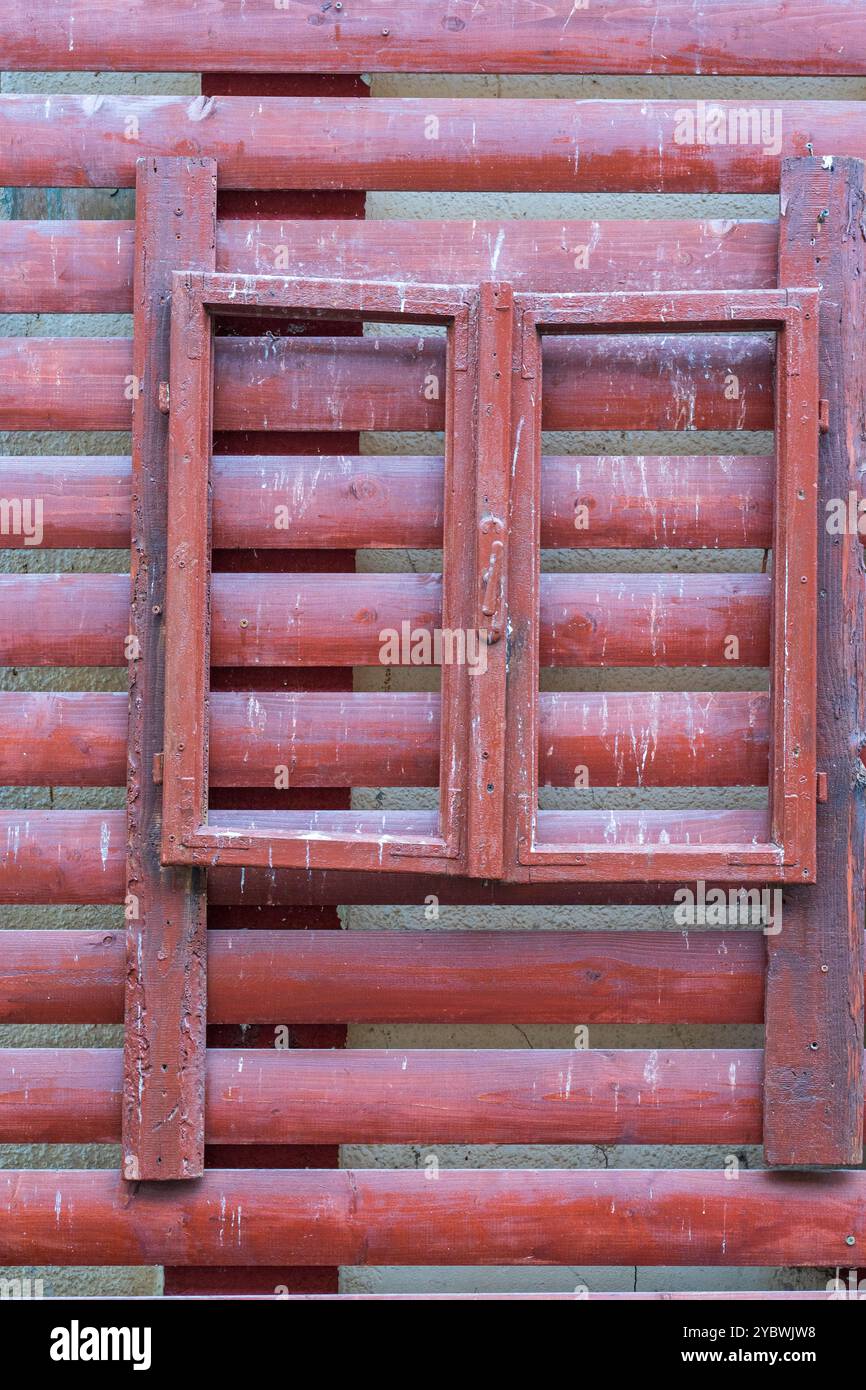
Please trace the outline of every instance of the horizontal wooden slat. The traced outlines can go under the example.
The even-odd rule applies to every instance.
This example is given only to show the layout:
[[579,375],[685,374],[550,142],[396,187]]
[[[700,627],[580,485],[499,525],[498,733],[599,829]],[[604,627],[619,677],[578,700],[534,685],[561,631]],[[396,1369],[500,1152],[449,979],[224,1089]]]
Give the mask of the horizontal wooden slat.
[[[440,698],[435,693],[234,693],[215,691],[210,698],[209,785],[273,787],[276,767],[287,768],[289,786],[434,786],[439,780]],[[769,714],[766,693],[541,693],[540,697],[539,772],[541,785],[574,786],[577,767],[585,767],[590,786],[766,785]],[[121,786],[125,776],[128,699],[121,693],[0,692],[0,746],[5,747],[3,776],[7,785]]]
[[[534,290],[585,292],[612,289],[692,289],[707,285],[738,289],[774,288],[777,283],[778,223],[754,220],[547,221],[322,220],[252,221],[232,219],[218,223],[217,270],[261,274],[285,272],[311,279],[341,278],[446,283],[498,278]],[[108,221],[16,221],[0,222],[0,313],[131,313],[132,302],[133,234],[131,223]]]
[[[768,548],[771,544],[773,459],[763,455],[596,455],[543,457],[541,543],[547,548]],[[437,456],[216,456],[213,460],[213,542],[216,548],[436,548],[442,543],[443,459]],[[13,529],[14,514],[0,534],[0,548],[57,547],[112,548],[129,546],[130,462],[124,457],[0,456],[0,498],[30,502],[29,523]],[[37,502],[41,504],[38,536],[34,527]]]
[[[765,666],[768,660],[770,587],[767,574],[542,575],[540,658],[542,666]],[[383,632],[434,629],[441,625],[440,576],[429,574],[290,575],[218,574],[213,576],[211,659],[215,666],[345,666],[382,664]],[[0,602],[9,616],[0,638],[0,664],[15,666],[117,666],[122,664],[128,627],[129,579],[123,574],[0,575]],[[738,652],[727,644],[732,634],[739,642]]]
[[742,1171],[734,1183],[723,1170],[440,1171],[435,1182],[419,1171],[349,1170],[211,1170],[193,1185],[145,1184],[132,1188],[114,1171],[8,1170],[0,1174],[0,1259],[5,1264],[50,1265],[256,1265],[604,1265],[849,1266],[851,1235],[859,1249],[866,1237],[866,1172],[830,1171],[821,1174]]
[[859,75],[866,73],[866,45],[857,0],[727,0],[697,9],[687,0],[659,0],[647,11],[621,0],[595,0],[586,8],[575,8],[572,0],[552,0],[543,6],[524,0],[455,0],[444,17],[440,0],[413,0],[411,7],[396,10],[388,0],[366,0],[343,11],[227,0],[216,8],[202,0],[187,0],[180,17],[174,0],[149,0],[146,13],[113,0],[33,0],[9,10],[0,23],[0,44],[8,70],[75,70],[300,72],[607,73]]
[[[595,336],[547,340],[544,347],[545,381],[544,424],[547,429],[600,430],[760,430],[773,429],[771,347],[769,337],[743,334],[667,338],[653,335]],[[445,369],[443,340],[420,332],[412,337],[222,339],[216,345],[214,424],[216,430],[362,430],[427,431],[444,429]],[[0,430],[108,431],[131,428],[132,361],[130,339],[25,338],[0,338]],[[439,399],[432,399],[431,378],[439,382]],[[665,378],[659,379],[658,360],[664,354]]]
[[[763,1053],[758,1050],[345,1050],[292,1049],[288,1051],[208,1049],[206,1079],[206,1138],[213,1144],[460,1143],[750,1144],[762,1142]],[[120,1141],[122,1070],[121,1050],[88,1048],[0,1049],[0,1143],[116,1143]]]
[[[762,933],[751,930],[722,931],[703,927],[689,932],[651,931],[358,931],[210,930],[208,952],[208,1015],[211,1023],[575,1023],[760,1023],[763,1016],[765,945]],[[0,1019],[7,1023],[114,1023],[122,1020],[125,959],[122,934],[114,931],[8,930],[0,933]]]
[[338,98],[4,95],[0,100],[0,185],[132,187],[137,158],[151,154],[216,158],[222,188],[513,190],[588,192],[778,192],[782,158],[806,153],[862,156],[866,147],[866,113],[859,102],[729,101],[706,103],[721,112],[725,143],[718,143],[716,128],[702,134],[698,101],[417,98]]
[[[119,903],[123,901],[123,846],[125,831],[123,814],[115,811],[0,811],[0,903]],[[243,904],[247,906],[349,904],[354,903],[420,904],[430,892],[431,876],[396,873],[216,868],[209,872],[209,902],[214,905]],[[643,882],[624,884],[585,883],[505,885],[477,879],[450,878],[446,875],[436,880],[436,894],[444,904],[671,904],[675,886]],[[666,811],[643,820],[643,833],[662,833]],[[641,832],[640,816],[617,813],[623,827]],[[740,820],[741,829],[765,830],[758,812],[751,821]],[[713,824],[698,811],[696,825],[708,828]],[[367,823],[376,834],[382,818],[373,817]],[[417,815],[412,822],[429,824]],[[685,826],[680,813],[678,830]]]

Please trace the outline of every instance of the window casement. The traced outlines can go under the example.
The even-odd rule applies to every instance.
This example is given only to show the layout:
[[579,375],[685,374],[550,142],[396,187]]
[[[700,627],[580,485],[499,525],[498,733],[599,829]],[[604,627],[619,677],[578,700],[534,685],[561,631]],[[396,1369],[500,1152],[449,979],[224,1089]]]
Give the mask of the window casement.
[[[372,282],[306,281],[289,277],[177,273],[172,296],[170,461],[163,853],[164,863],[401,870],[523,880],[635,882],[643,879],[748,883],[811,882],[815,877],[816,515],[818,417],[816,291],[803,290],[549,295],[514,293],[509,285],[397,288]],[[279,582],[269,588],[258,576],[210,576],[210,506],[214,318],[227,313],[444,326],[447,334],[442,576],[431,575],[426,613],[377,603],[389,577],[377,575],[370,604],[324,577],[300,605]],[[542,572],[545,473],[543,468],[544,342],[555,335],[627,336],[765,333],[775,336],[775,418],[772,499],[771,574],[561,575]],[[256,663],[255,643],[278,629],[287,660],[302,664],[306,631],[336,664],[374,664],[370,643],[392,633],[394,664],[407,663],[419,624],[441,677],[438,810],[214,812],[208,809],[209,675],[213,644],[242,636]],[[551,719],[539,677],[544,667],[666,666],[725,667],[733,641],[740,665],[769,667],[769,693],[755,696],[767,726],[767,807],[699,810],[544,808],[538,799]],[[630,713],[612,696],[613,740],[633,741],[635,709],[646,739],[654,696],[634,696]],[[580,767],[580,730],[571,727],[564,738]],[[663,488],[652,500],[664,531]]]
[[[508,623],[512,635],[507,697],[509,734],[506,776],[506,862],[511,876],[534,879],[630,881],[811,882],[815,878],[816,582],[818,399],[817,352],[817,290],[776,291],[515,295],[514,464]],[[544,400],[543,342],[552,335],[727,334],[733,332],[773,332],[776,340],[772,574],[761,578],[767,593],[746,586],[753,576],[581,575],[569,593],[570,576],[544,575],[541,568],[541,447]],[[539,672],[545,666],[724,666],[732,650],[745,665],[769,665],[768,803],[766,809],[686,810],[539,809]],[[645,753],[652,720],[648,695],[638,722]],[[624,721],[610,733],[624,745],[636,736]],[[713,610],[727,590],[729,600],[720,625]],[[769,626],[768,663],[761,655]]]
[[[307,281],[290,277],[176,273],[172,288],[166,663],[166,720],[162,856],[165,863],[466,873],[471,713],[471,671],[482,665],[472,644],[487,639],[475,629],[471,572],[474,551],[475,415],[477,407],[477,292],[455,287],[396,287],[364,281]],[[290,576],[277,576],[275,586],[259,575],[212,577],[210,561],[214,319],[224,314],[352,321],[367,324],[439,325],[445,332],[445,439],[442,573],[422,576],[410,591],[389,575],[346,577],[339,598],[331,575],[303,576],[303,595],[291,591]],[[243,641],[246,663],[312,665],[434,664],[440,655],[439,809],[367,811],[341,810],[230,812],[208,809],[210,667],[217,642]]]

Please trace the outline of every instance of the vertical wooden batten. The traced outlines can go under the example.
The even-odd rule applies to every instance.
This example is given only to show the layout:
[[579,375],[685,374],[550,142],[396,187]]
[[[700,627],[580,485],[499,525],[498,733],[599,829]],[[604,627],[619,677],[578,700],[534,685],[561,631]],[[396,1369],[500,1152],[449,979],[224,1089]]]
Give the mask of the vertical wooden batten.
[[127,951],[122,1148],[124,1177],[131,1180],[194,1178],[203,1173],[206,998],[206,907],[204,874],[199,870],[163,867],[160,862],[162,788],[157,779],[164,732],[164,635],[167,552],[166,510],[168,417],[159,387],[168,380],[172,272],[178,268],[213,269],[216,237],[216,164],[210,159],[146,157],[137,163],[132,448],[131,608],[128,648],[130,693],[127,792]]
[[866,358],[862,349],[866,336],[866,232],[863,161],[827,158],[785,160],[781,176],[780,283],[820,288],[820,393],[826,425],[820,441],[818,505],[818,637],[817,766],[822,795],[817,808],[817,884],[785,890],[780,933],[768,936],[764,1121],[764,1150],[767,1163],[778,1166],[831,1166],[860,1164],[863,1157],[863,922],[866,897],[866,776],[862,762],[866,738],[866,622],[863,545],[856,527],[838,535],[831,528],[834,502],[850,514],[849,497],[859,498],[866,451]]

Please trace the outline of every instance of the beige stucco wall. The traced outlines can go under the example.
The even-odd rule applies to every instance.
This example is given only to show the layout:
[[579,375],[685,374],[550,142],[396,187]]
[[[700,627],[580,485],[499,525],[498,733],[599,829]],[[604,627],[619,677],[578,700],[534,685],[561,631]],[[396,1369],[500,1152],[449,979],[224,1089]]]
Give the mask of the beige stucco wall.
[[[367,1269],[343,1271],[344,1291],[569,1289],[583,1283],[593,1290],[824,1287],[823,1271],[711,1269],[579,1269]],[[437,218],[716,217],[775,215],[775,199],[725,196],[628,197],[513,194],[377,194],[368,197],[368,216]],[[376,78],[371,82],[374,95],[588,96],[805,98],[866,97],[866,82],[852,80],[818,81],[536,79]],[[345,1165],[421,1168],[432,1151],[443,1166],[568,1167],[720,1167],[727,1151],[706,1148],[496,1147],[349,1147],[343,1151]],[[596,929],[650,929],[671,922],[664,909],[443,909],[436,924],[424,920],[423,908],[356,907],[342,911],[348,929],[564,929],[591,925]],[[515,1026],[505,1027],[396,1026],[351,1028],[350,1045],[358,1047],[572,1047],[573,1027]],[[133,197],[128,191],[10,191],[0,193],[0,217],[130,217]],[[547,447],[560,452],[689,452],[764,451],[767,439],[717,436],[619,436],[552,436]],[[607,1027],[590,1029],[592,1047],[695,1047],[760,1045],[761,1029],[741,1027]],[[197,93],[197,79],[173,76],[24,74],[0,77],[1,91]],[[46,1293],[148,1293],[160,1290],[159,1270],[26,1270],[44,1276]],[[30,316],[0,319],[1,334],[97,336],[131,331],[128,318]],[[3,453],[108,453],[129,451],[125,435],[0,435]],[[0,927],[76,927],[119,924],[119,908],[0,908]],[[19,552],[0,554],[5,570],[114,570],[127,567],[125,553]],[[117,1152],[68,1146],[2,1146],[2,1166],[114,1166]],[[0,1046],[117,1045],[121,1030],[95,1027],[0,1028]],[[3,672],[2,689],[121,689],[117,674],[91,671]],[[121,794],[57,789],[12,789],[0,794],[3,807],[118,806]],[[645,553],[574,552],[550,557],[553,568],[576,570],[658,570],[660,557]],[[754,688],[757,672],[660,672],[651,679],[658,689]],[[647,672],[599,673],[557,673],[556,688],[649,688]],[[672,554],[666,558],[668,567],[690,572],[758,567],[757,554]],[[424,569],[431,557],[403,552],[361,554],[359,569]],[[366,437],[366,451],[427,452],[430,438]],[[409,793],[357,791],[356,804],[407,804]],[[380,672],[358,672],[355,688],[374,688]],[[707,804],[708,793],[695,791],[678,799],[683,806]],[[760,1166],[759,1149],[740,1151],[743,1165]],[[632,794],[622,793],[617,804],[631,804]],[[396,673],[391,689],[406,684]]]

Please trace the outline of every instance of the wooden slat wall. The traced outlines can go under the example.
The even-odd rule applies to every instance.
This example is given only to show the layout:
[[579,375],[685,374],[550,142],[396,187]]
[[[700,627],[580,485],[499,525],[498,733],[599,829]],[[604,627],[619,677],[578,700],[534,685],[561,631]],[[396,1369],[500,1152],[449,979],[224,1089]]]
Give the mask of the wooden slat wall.
[[866,73],[866,42],[858,0],[729,0],[697,8],[687,0],[656,0],[649,12],[623,0],[595,0],[585,8],[567,0],[551,0],[543,6],[524,0],[454,0],[443,19],[441,0],[418,0],[398,11],[386,0],[366,0],[345,10],[307,11],[302,5],[275,9],[269,0],[225,0],[217,10],[202,0],[187,0],[181,16],[172,0],[150,0],[146,16],[137,10],[127,13],[113,0],[27,0],[3,17],[0,32],[5,68],[57,70],[96,69],[168,71],[325,72],[554,73],[778,74],[841,75]]
[[[335,203],[315,227],[291,193],[234,203],[232,190],[414,189],[773,193],[784,155],[866,154],[866,117],[855,102],[720,102],[741,135],[722,146],[680,142],[688,101],[356,100],[352,80],[325,79],[320,100],[275,78],[207,82],[202,98],[0,98],[0,183],[129,187],[139,154],[198,154],[218,159],[224,202],[216,252],[221,269],[414,278],[502,276],[539,289],[771,287],[779,234],[776,223],[350,223]],[[737,1185],[712,1172],[442,1173],[436,1185],[406,1173],[212,1171],[193,1192],[128,1191],[112,1173],[0,1174],[0,1262],[167,1262],[178,1290],[202,1282],[201,1266],[237,1266],[233,1288],[267,1287],[271,1268],[366,1263],[846,1264],[865,1236],[862,1174],[741,1174]],[[220,1026],[291,1019],[314,1026],[358,1022],[573,1022],[760,1022],[766,945],[760,933],[357,933],[223,930],[268,921],[259,911],[345,902],[420,902],[430,885],[407,876],[217,870],[211,874],[211,1022]],[[448,13],[425,0],[398,14],[379,0],[310,16],[231,0],[218,9],[153,0],[146,17],[108,0],[48,2],[0,16],[6,69],[99,68],[244,72],[295,71],[554,71],[864,75],[866,36],[856,1],[732,0],[714,8],[661,0],[650,17],[617,0],[593,0],[593,9],[461,0]],[[411,1054],[294,1052],[297,1088],[285,1088],[286,1055],[210,1047],[211,1144],[231,1145],[364,1140],[559,1142],[758,1142],[761,1100],[761,1052]],[[304,430],[441,429],[441,410],[418,387],[440,360],[438,343],[230,340],[219,351],[217,426],[224,431],[272,431],[274,489],[297,486]],[[766,338],[664,344],[670,386],[661,395],[651,362],[663,343],[552,342],[545,363],[548,429],[772,428],[771,354]],[[547,780],[564,779],[578,733],[594,772],[619,785],[766,783],[766,696],[606,696],[639,739],[633,758],[612,745],[597,696],[547,696],[542,703]],[[592,545],[616,545],[635,471],[650,467],[648,493],[627,515],[633,545],[766,546],[769,534],[768,461],[741,457],[721,476],[717,459],[663,460],[654,490],[651,460],[547,460],[543,543],[573,545],[574,487],[596,503]],[[349,716],[367,732],[333,776],[405,785],[436,776],[437,701],[423,697],[355,697],[262,693],[270,742],[253,743],[228,690],[214,694],[214,783],[239,800],[280,746],[286,719],[308,718],[294,784],[323,785],[316,738],[335,745]],[[647,661],[646,614],[662,598],[670,630],[650,662],[696,658],[697,610],[711,604],[720,628],[745,617],[749,665],[767,659],[766,583],[759,577],[629,579],[618,611],[590,595],[585,576],[554,576],[548,590],[547,658],[592,660],[583,629],[604,620],[616,660]],[[128,312],[132,301],[130,224],[2,224],[0,312]],[[125,339],[0,342],[0,428],[128,429],[130,349]],[[124,818],[115,812],[2,812],[0,902],[121,902]],[[120,933],[6,932],[0,940],[0,1012],[18,1022],[114,1021],[120,1016],[125,964]],[[129,595],[124,576],[13,576],[0,596],[13,618],[3,657],[24,664],[119,664]],[[10,1138],[117,1139],[119,1055],[56,1051],[0,1054]],[[331,531],[295,537],[304,547],[440,543],[441,463],[345,458],[336,497],[327,497]],[[78,786],[116,784],[123,754],[117,697],[48,696],[26,695],[10,774],[19,785],[50,784],[58,766]],[[45,546],[129,544],[129,461],[0,459],[3,496],[46,495]],[[316,591],[316,575],[244,575],[226,584],[222,659],[243,689],[261,675],[245,665],[253,638],[271,633],[257,660],[320,662],[322,650],[286,641],[275,622],[241,628],[250,601]],[[239,446],[215,464],[217,543],[271,549],[277,570],[292,562],[269,525],[268,463]],[[442,902],[670,902],[673,885],[511,887],[442,880]],[[364,602],[386,601],[393,579],[365,575]],[[698,748],[685,748],[676,733],[695,715],[704,720]],[[369,513],[345,500],[361,469]],[[435,621],[435,580],[420,578],[428,621]],[[663,485],[697,505],[673,516]],[[14,728],[12,706],[0,698],[0,737]],[[731,370],[741,383],[734,403],[718,387]]]

